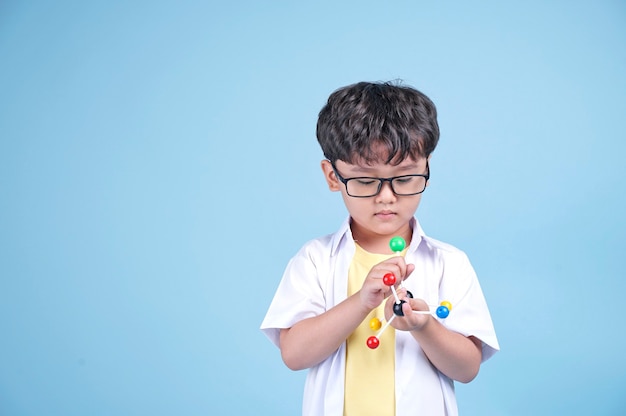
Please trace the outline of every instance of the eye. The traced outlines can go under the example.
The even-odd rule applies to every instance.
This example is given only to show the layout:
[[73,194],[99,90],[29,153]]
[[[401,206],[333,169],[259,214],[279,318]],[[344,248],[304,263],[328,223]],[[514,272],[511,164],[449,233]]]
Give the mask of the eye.
[[360,179],[356,179],[356,182],[359,184],[357,185],[365,186],[369,186],[378,182],[377,180],[368,178],[358,178]]
[[407,184],[415,180],[415,177],[413,176],[401,176],[403,177],[398,177],[394,179],[395,182],[399,184]]

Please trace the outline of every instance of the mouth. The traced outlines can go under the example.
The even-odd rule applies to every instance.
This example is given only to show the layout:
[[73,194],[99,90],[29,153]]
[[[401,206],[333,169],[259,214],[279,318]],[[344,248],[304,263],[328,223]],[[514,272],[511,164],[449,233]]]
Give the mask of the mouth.
[[388,210],[384,210],[375,213],[375,217],[380,219],[387,220],[395,217],[396,215],[396,213],[392,211]]

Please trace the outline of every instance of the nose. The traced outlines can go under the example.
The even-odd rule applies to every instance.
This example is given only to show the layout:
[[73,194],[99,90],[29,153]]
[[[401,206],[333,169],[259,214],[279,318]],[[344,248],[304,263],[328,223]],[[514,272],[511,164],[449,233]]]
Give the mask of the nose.
[[376,197],[376,202],[387,203],[395,202],[397,195],[393,192],[390,181],[384,181],[381,186],[380,191]]

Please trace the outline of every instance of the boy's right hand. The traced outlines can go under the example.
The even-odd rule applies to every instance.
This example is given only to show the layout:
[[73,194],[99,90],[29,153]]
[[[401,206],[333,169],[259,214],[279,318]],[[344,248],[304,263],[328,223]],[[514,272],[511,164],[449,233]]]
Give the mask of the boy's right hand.
[[404,257],[396,256],[382,262],[374,266],[367,275],[363,284],[359,292],[360,299],[363,306],[371,310],[377,307],[392,293],[390,287],[384,284],[383,280],[383,276],[388,273],[393,273],[396,277],[396,287],[402,281],[406,280],[415,268],[414,264],[406,264]]

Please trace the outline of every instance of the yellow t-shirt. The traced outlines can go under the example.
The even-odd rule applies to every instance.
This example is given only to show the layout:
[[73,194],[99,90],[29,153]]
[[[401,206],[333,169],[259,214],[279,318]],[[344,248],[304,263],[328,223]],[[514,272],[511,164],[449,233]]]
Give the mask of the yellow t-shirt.
[[[370,336],[377,335],[380,329],[374,330],[370,328],[370,322],[372,318],[378,318],[384,326],[385,322],[384,315],[385,300],[378,308],[374,309],[347,339],[345,378],[344,416],[395,416],[395,331],[391,326],[387,327],[380,338],[380,344],[378,348],[372,350],[366,345],[366,341]],[[357,244],[355,254],[349,269],[348,280],[348,296],[354,294],[361,288],[365,278],[373,266],[391,257],[393,255],[369,253]]]

